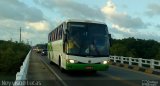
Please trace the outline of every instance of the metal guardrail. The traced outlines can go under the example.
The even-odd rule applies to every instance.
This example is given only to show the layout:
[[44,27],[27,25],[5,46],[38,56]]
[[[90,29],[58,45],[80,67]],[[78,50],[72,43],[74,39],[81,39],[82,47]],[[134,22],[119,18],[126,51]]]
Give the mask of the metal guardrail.
[[21,67],[20,68],[20,72],[17,72],[16,77],[16,79],[13,85],[13,86],[25,86],[25,84],[23,85],[20,83],[22,85],[19,85],[19,81],[20,81],[24,80],[22,81],[27,80],[27,75],[29,64],[29,60],[31,52],[31,50],[30,50],[25,59]]
[[129,65],[133,65],[133,63],[137,63],[139,67],[143,67],[143,64],[148,65],[151,67],[149,68],[155,69],[155,66],[160,66],[160,60],[149,59],[135,58],[130,57],[116,56],[110,56],[110,60],[112,60],[116,63],[118,61],[120,61],[120,63],[124,64],[124,62],[128,62]]

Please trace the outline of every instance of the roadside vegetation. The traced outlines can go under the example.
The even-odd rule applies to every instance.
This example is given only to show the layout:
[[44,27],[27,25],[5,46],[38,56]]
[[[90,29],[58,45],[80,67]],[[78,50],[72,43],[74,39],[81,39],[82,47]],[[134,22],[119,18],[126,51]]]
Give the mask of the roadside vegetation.
[[22,43],[7,41],[0,40],[0,78],[1,76],[10,75],[14,75],[14,77],[19,70],[20,70],[20,66],[21,66],[23,62],[31,47],[29,45]]
[[113,39],[112,42],[112,47],[110,49],[111,55],[123,56],[128,57],[140,58],[149,59],[153,59],[160,60],[160,43],[156,41],[152,40],[136,39],[132,37],[133,38],[117,39]]

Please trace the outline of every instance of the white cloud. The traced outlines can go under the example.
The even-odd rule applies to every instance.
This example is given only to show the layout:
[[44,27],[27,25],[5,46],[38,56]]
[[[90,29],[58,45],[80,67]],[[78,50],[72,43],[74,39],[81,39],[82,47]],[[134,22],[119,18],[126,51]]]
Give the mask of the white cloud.
[[110,16],[111,16],[116,13],[116,7],[114,3],[113,4],[111,0],[109,0],[106,5],[106,6],[101,9],[102,12]]
[[49,29],[49,23],[45,21],[41,21],[39,22],[27,22],[26,24],[26,28],[29,28],[34,29],[38,31],[48,31]]
[[21,35],[22,33],[22,38],[25,39],[29,39],[34,36],[32,35],[34,34],[32,34],[28,32],[22,32]]
[[160,4],[158,3],[152,3],[148,5],[148,9],[146,13],[147,13],[147,15],[152,17],[153,16],[159,16],[160,14]]
[[0,19],[2,20],[5,19],[9,19],[21,21],[29,21],[36,22],[42,20],[44,20],[43,15],[43,13],[38,9],[34,7],[30,7],[25,4],[22,2],[18,0],[1,0],[0,3],[0,13],[1,11],[0,15]]
[[[159,40],[159,37],[158,32],[151,33],[150,29],[147,29],[148,25],[151,25],[148,23],[144,23],[140,17],[134,17],[131,15],[127,14],[127,12],[120,12],[116,9],[119,8],[114,4],[112,0],[108,0],[105,6],[101,8],[101,11],[105,14],[107,22],[110,22],[111,24],[111,30],[110,28],[111,34],[112,34],[114,38],[120,38],[133,37],[146,39],[150,39]],[[150,8],[155,8],[155,10],[151,10],[153,11],[157,11],[156,12],[157,14],[159,9],[157,9],[159,6],[154,6]],[[159,27],[159,25],[156,26]]]
[[157,24],[156,26],[159,30],[160,28],[160,24]]
[[[50,25],[49,24],[44,17],[44,15],[42,11],[38,8],[37,7],[29,6],[26,4],[21,0],[0,0],[0,34],[3,36],[0,36],[0,40],[10,40],[12,37],[13,41],[19,41],[19,29],[21,26],[22,30],[22,40],[25,41],[28,39],[31,41],[32,40],[33,42],[33,44],[34,44],[40,41],[47,40],[43,38],[45,37],[41,37],[43,33],[44,34],[47,34],[47,32],[46,32],[49,28]],[[42,39],[38,39],[36,38],[40,37]],[[37,39],[34,41],[33,40]]]
[[117,29],[119,31],[129,33],[133,33],[129,30],[131,29],[124,28],[119,26],[120,25],[112,24],[112,27],[113,29]]
[[141,29],[142,29],[147,27],[147,23],[146,25],[140,18],[136,17],[134,17],[136,18],[132,17],[125,12],[118,12],[116,8],[117,8],[116,5],[111,1],[113,0],[109,0],[106,5],[102,8],[101,7],[101,11],[106,15],[107,20],[108,20],[113,24],[118,25],[120,27],[132,29],[138,29],[136,28]]
[[64,18],[77,19],[86,19],[93,20],[104,21],[105,19],[105,18],[102,12],[98,9],[90,7],[88,5],[76,2],[77,1],[69,0],[34,0],[35,4],[37,4],[50,10],[52,10],[52,11],[57,13]]
[[[114,33],[115,37],[119,37],[121,38],[129,36],[142,37],[146,37],[151,35],[145,34],[145,35],[140,33],[136,31],[142,28],[143,32],[143,28],[148,26],[138,17],[134,17],[130,15],[127,14],[127,12],[120,12],[116,9],[119,8],[111,1],[113,0],[108,0],[107,4],[101,9],[97,8],[90,7],[89,5],[83,4],[73,0],[33,0],[34,3],[35,1],[36,6],[34,7],[24,4],[22,0],[0,0],[0,34],[2,35],[0,39],[8,39],[12,38],[15,40],[19,40],[19,28],[22,27],[22,37],[24,40],[28,39],[33,41],[34,43],[46,41],[47,43],[47,35],[49,31],[50,27],[54,27],[57,26],[57,22],[56,24],[55,21],[60,22],[64,19],[66,18],[70,18],[77,19],[75,18],[83,19],[87,19],[104,21],[106,20],[107,22],[110,21],[112,29],[116,34],[115,35]],[[44,7],[48,9],[46,10],[54,14],[51,14],[57,17],[55,18],[46,20],[43,15],[48,16],[48,13],[43,13]],[[156,15],[159,11],[159,6],[155,6],[151,7],[147,7],[149,8],[148,12],[150,12],[154,11],[154,15]],[[50,21],[54,21],[54,24],[52,23],[51,25]],[[153,36],[150,38],[154,37],[155,38],[157,36]],[[55,11],[57,13],[54,15]],[[157,25],[158,29],[159,25]],[[157,40],[159,36],[160,35],[158,35]],[[39,6],[36,5],[38,4]]]
[[3,19],[5,20],[0,20],[0,29],[4,29],[2,30],[6,29],[4,30],[13,29],[11,30],[18,29],[22,24],[23,26],[23,22],[15,20],[9,19]]

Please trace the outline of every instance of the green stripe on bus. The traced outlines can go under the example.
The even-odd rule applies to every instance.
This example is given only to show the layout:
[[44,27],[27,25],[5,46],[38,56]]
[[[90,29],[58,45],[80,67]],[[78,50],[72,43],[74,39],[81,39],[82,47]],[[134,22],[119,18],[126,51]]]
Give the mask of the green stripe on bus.
[[107,64],[75,64],[67,63],[66,66],[66,70],[91,70],[104,71],[108,69],[109,67],[109,65]]

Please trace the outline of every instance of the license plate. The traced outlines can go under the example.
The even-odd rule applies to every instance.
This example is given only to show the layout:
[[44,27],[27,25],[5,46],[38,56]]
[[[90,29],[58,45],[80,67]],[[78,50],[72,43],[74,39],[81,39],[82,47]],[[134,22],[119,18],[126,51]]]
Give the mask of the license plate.
[[94,68],[89,66],[87,67],[85,68],[87,69],[92,69]]

